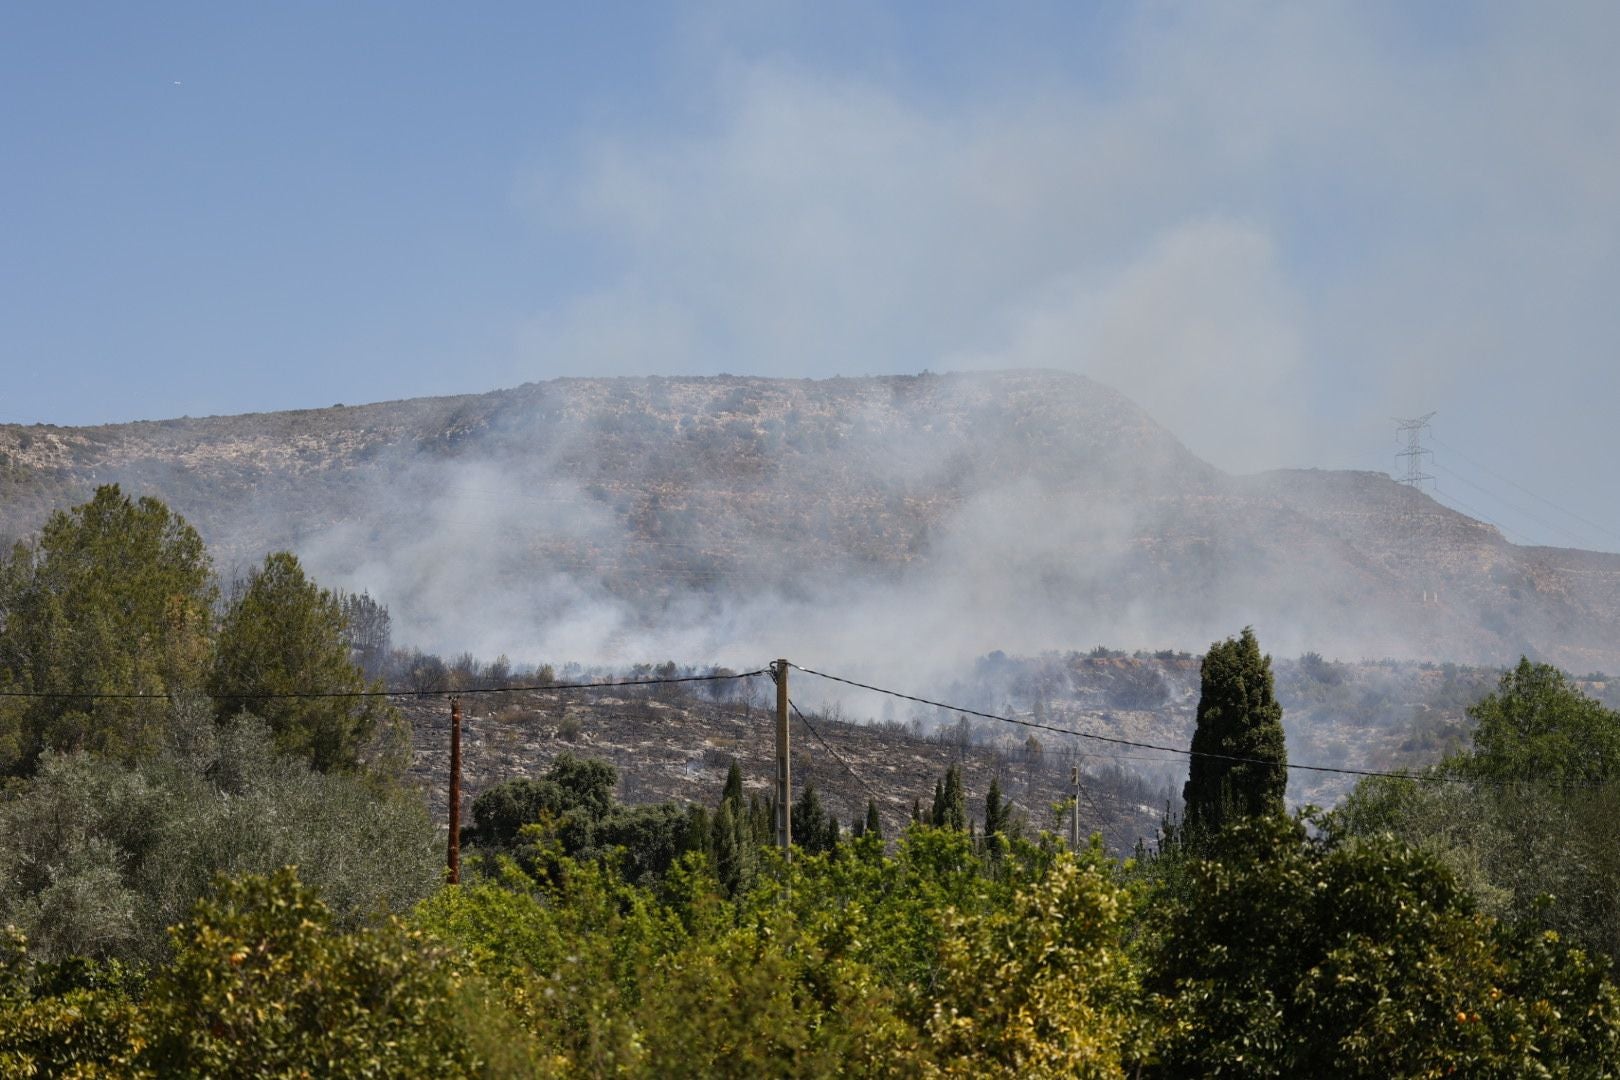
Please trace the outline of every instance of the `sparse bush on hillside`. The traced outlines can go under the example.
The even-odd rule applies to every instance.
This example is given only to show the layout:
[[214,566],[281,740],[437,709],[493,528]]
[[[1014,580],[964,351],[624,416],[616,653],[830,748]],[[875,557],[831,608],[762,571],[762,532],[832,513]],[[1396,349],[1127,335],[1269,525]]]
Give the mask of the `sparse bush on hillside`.
[[1151,663],[1137,662],[1125,666],[1117,672],[1108,687],[1108,700],[1116,708],[1130,710],[1152,710],[1164,705],[1169,696],[1169,689],[1159,671]]
[[1326,660],[1317,652],[1312,651],[1301,656],[1299,662],[1301,670],[1305,677],[1325,686],[1334,686],[1344,682],[1344,672],[1342,666]]

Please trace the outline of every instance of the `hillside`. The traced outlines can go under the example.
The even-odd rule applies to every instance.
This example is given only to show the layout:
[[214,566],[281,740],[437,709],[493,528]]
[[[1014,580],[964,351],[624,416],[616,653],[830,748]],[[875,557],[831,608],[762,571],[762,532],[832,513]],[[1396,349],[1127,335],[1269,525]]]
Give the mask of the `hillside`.
[[1580,671],[1620,668],[1620,556],[1510,545],[1494,530],[1376,474],[1300,470],[1233,478],[1200,461],[1126,398],[1085,378],[1043,371],[805,381],[738,378],[565,379],[479,395],[278,413],[76,428],[0,426],[0,537],[29,535],[49,513],[110,480],[162,498],[199,526],[228,577],[275,547],[295,549],[326,583],[371,590],[394,609],[396,639],[448,651],[611,661],[669,655],[756,663],[767,654],[897,661],[936,671],[999,648],[1026,653],[1108,643],[1194,650],[1249,623],[1273,652],[1507,663],[1523,652]]
[[[768,799],[774,778],[774,719],[764,686],[736,693],[730,686],[723,699],[681,691],[657,693],[638,687],[566,694],[540,692],[463,699],[463,820],[470,821],[471,804],[478,794],[503,781],[538,774],[563,752],[606,761],[619,771],[618,797],[626,803],[717,802],[731,761],[739,763],[746,789]],[[798,716],[790,724],[795,794],[813,784],[824,806],[846,826],[864,815],[869,797],[877,803],[885,835],[896,836],[910,819],[914,799],[929,808],[934,785],[952,765],[960,767],[971,814],[982,821],[984,797],[994,776],[1018,814],[1033,828],[1065,830],[1052,808],[1069,798],[1071,765],[1084,769],[1081,823],[1085,833],[1100,832],[1111,851],[1129,852],[1139,838],[1153,839],[1163,816],[1166,793],[1129,771],[1109,767],[1048,740],[1049,748],[1034,753],[1023,738],[953,738],[950,733],[925,734],[900,724],[853,723],[810,710],[814,734]],[[424,786],[434,821],[447,819],[449,705],[436,700],[401,702],[414,734],[413,778]]]

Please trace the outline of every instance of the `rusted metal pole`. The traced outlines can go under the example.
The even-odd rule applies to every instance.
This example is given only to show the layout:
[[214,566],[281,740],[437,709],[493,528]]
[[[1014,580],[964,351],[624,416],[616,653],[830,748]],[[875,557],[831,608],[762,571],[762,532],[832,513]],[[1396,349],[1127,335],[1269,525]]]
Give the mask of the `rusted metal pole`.
[[459,696],[451,696],[450,771],[448,801],[449,832],[447,854],[448,883],[459,884],[460,865],[459,854],[460,815],[461,732],[462,713]]
[[789,739],[789,707],[788,676],[789,662],[779,658],[773,666],[777,692],[776,727],[776,754],[777,764],[776,787],[776,812],[777,842],[785,857],[790,859],[791,829],[791,781]]

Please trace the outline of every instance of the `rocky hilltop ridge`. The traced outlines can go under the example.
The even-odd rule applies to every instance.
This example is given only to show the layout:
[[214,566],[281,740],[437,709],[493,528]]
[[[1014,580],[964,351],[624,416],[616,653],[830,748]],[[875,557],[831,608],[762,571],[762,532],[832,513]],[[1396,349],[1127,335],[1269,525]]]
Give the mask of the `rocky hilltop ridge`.
[[1080,647],[1100,642],[1194,648],[1252,622],[1273,649],[1506,664],[1523,652],[1580,671],[1620,669],[1620,556],[1511,545],[1495,531],[1379,474],[1301,469],[1234,478],[1201,461],[1127,398],[1086,378],[1052,372],[1012,372],[802,380],[732,377],[560,379],[490,393],[286,412],[78,427],[0,425],[0,537],[20,538],[106,481],[163,498],[200,527],[226,570],[291,547],[332,583],[374,589],[402,615],[403,630],[434,625],[415,605],[477,586],[493,640],[517,619],[566,628],[609,606],[617,637],[654,634],[669,619],[690,627],[711,617],[747,624],[713,598],[742,592],[912,613],[888,638],[945,629],[953,649]]

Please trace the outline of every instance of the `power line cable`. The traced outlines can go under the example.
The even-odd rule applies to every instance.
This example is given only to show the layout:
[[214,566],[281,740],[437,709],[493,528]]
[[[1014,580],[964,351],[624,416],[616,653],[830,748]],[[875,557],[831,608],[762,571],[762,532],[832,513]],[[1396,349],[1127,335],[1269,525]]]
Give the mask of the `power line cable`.
[[1587,540],[1578,534],[1555,523],[1546,520],[1512,503],[1493,492],[1446,466],[1437,462],[1430,462],[1434,467],[1443,471],[1452,477],[1498,502],[1504,507],[1517,514],[1546,528],[1561,534],[1578,545],[1584,544]]
[[1461,451],[1437,438],[1433,438],[1434,442],[1480,470],[1509,485],[1553,509],[1565,514],[1571,518],[1620,542],[1620,533],[1595,522],[1548,499],[1470,457]]
[[789,705],[804,725],[829,753],[871,797],[876,805],[882,798],[826,740],[793,701],[789,697]]
[[[700,675],[660,678],[611,680],[579,683],[559,683],[477,688],[385,689],[358,691],[221,692],[210,696],[222,699],[250,700],[321,699],[345,699],[397,697],[467,696],[537,692],[553,692],[664,685],[744,679],[767,674],[765,668],[741,673]],[[0,690],[0,698],[59,700],[171,700],[187,695],[176,692],[154,693],[117,692],[81,692]]]
[[[1245,764],[1279,767],[1279,762],[1260,759],[1173,747],[1058,727],[1036,721],[1007,717],[953,705],[817,671],[792,664],[795,668],[807,674],[893,697],[976,717],[1064,734],[1102,742],[1187,756],[1194,756]],[[1470,779],[1442,774],[1415,774],[1292,763],[1286,763],[1285,769],[1324,773],[1436,782],[1471,783]]]
[[1076,781],[1074,785],[1096,816],[1098,828],[1101,829],[1108,820],[1092,797],[1086,785],[1080,781]]
[[1538,546],[1534,540],[1521,532],[1504,526],[1493,520],[1483,512],[1472,507],[1448,492],[1443,491],[1437,486],[1430,494],[1444,507],[1464,514],[1482,523],[1489,525],[1518,546]]

